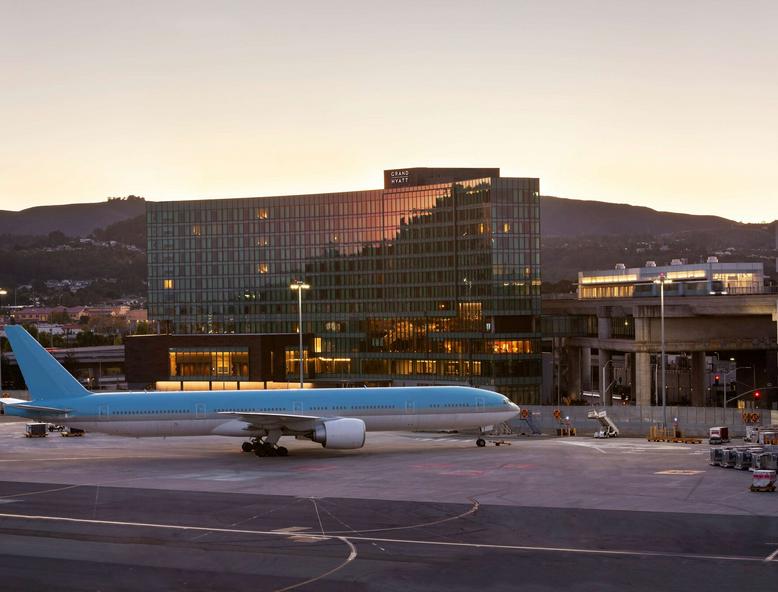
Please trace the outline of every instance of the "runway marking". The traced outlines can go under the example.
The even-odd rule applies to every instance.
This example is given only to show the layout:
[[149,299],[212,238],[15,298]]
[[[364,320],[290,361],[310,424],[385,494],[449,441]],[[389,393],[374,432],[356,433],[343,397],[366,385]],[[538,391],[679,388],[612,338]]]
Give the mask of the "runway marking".
[[778,558],[778,549],[777,549],[763,560],[766,562],[771,562],[776,559],[777,556]]
[[596,445],[588,443],[580,442],[573,442],[565,440],[561,440],[560,442],[565,444],[584,447],[588,448],[592,448],[603,454],[608,454],[605,450]]
[[[635,551],[616,549],[594,549],[575,547],[562,547],[456,542],[414,539],[402,539],[310,533],[310,537],[318,541],[339,540],[347,544],[351,551],[348,558],[340,565],[332,570],[315,578],[277,591],[281,592],[292,589],[322,578],[340,569],[355,559],[357,555],[356,548],[352,541],[362,542],[456,548],[513,551],[531,551],[553,553],[565,553],[589,555],[639,557],[674,558],[721,561],[746,562],[763,562],[767,560],[756,556],[714,555],[657,551]],[[157,523],[150,523],[70,518],[69,517],[0,513],[0,518],[44,521],[92,525],[158,529],[163,530],[261,535],[288,537],[288,533],[273,531],[180,525]],[[778,554],[778,550],[769,556],[774,558]]]
[[658,471],[653,474],[660,475],[678,475],[691,476],[706,472],[701,470],[675,469],[667,469],[669,470]]
[[[472,505],[468,510],[460,514],[444,518],[429,522],[402,526],[355,530],[346,524],[350,531],[329,531],[329,534],[342,534],[350,532],[355,533],[388,532],[386,531],[404,530],[434,526],[448,522],[458,520],[475,513],[480,507],[480,503],[477,499],[470,498]],[[342,523],[339,519],[338,521]]]
[[[273,531],[262,531],[241,529],[216,528],[149,523],[138,523],[90,519],[81,519],[47,516],[35,516],[12,514],[0,514],[0,518],[12,518],[34,520],[42,520],[71,523],[117,526],[151,528],[184,531],[228,533],[237,534],[253,534],[290,537],[288,533]],[[339,565],[321,574],[298,583],[274,590],[274,592],[286,592],[320,580],[340,570],[357,558],[356,546],[350,541],[349,537],[341,536],[319,535],[312,533],[305,536],[314,542],[334,540],[339,540],[349,547],[349,555]]]

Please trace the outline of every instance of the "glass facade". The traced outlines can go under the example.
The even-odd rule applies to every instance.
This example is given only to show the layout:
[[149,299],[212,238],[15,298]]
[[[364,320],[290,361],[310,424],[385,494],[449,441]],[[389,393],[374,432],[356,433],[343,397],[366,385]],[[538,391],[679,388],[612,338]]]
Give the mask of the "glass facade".
[[[538,403],[540,379],[540,249],[538,179],[490,177],[479,179],[367,191],[296,196],[148,203],[149,318],[159,321],[162,331],[179,334],[244,333],[284,333],[298,331],[297,296],[289,284],[300,279],[311,286],[303,294],[303,332],[312,336],[313,347],[305,355],[307,377],[319,384],[369,383],[416,384],[456,382],[491,387],[520,403]],[[293,377],[297,361],[295,352],[288,358],[287,369]]]
[[247,379],[249,375],[249,354],[248,347],[223,347],[218,350],[214,350],[204,347],[169,348],[169,360],[170,378],[215,380],[234,379]]

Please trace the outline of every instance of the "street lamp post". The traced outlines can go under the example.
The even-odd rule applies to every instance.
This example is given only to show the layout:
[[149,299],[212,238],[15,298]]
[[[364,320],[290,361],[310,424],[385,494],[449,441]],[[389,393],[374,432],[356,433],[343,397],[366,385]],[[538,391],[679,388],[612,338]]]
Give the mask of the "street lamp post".
[[662,398],[663,420],[663,426],[667,428],[666,401],[666,364],[665,341],[665,320],[664,289],[665,283],[669,283],[673,280],[668,279],[664,273],[660,273],[658,278],[653,281],[660,285],[660,329],[661,351],[661,380]]
[[303,351],[302,317],[302,291],[305,290],[310,289],[310,285],[300,280],[296,280],[290,285],[290,289],[297,292],[298,298],[298,322],[299,344],[299,361],[300,383],[300,388],[302,389],[304,385]]
[[[0,396],[2,396],[2,366],[4,355],[2,349],[2,338],[0,338]],[[4,311],[2,306],[4,298],[7,294],[7,290],[0,288],[0,315],[2,315]]]

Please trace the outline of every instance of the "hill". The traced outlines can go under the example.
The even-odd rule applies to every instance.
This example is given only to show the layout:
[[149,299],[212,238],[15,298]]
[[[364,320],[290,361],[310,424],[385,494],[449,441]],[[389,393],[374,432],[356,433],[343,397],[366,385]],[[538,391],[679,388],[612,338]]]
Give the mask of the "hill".
[[[704,261],[707,256],[716,255],[722,261],[763,261],[768,274],[775,275],[775,224],[745,224],[719,217],[656,211],[646,207],[545,196],[541,198],[542,273],[545,290],[566,290],[581,270],[608,269],[619,263],[641,267],[648,259],[664,265],[674,258],[684,258],[691,262]],[[112,278],[111,289],[121,289],[124,293],[141,294],[145,291],[146,257],[145,199],[133,196],[98,203],[39,207],[17,212],[0,212],[0,285],[19,285],[50,280]],[[62,299],[61,291],[36,285],[36,294]],[[69,238],[91,236],[92,242]]]
[[45,236],[52,232],[59,232],[71,237],[85,237],[96,229],[106,227],[114,223],[138,216],[145,213],[145,198],[131,195],[125,198],[108,198],[106,202],[33,207],[16,212],[14,211],[0,210],[0,235],[14,235]]
[[586,200],[569,199],[550,196],[541,196],[541,233],[543,237],[601,236],[606,235],[661,235],[692,231],[699,232],[720,232],[746,225],[724,218],[716,216],[687,214],[657,211],[647,207]]

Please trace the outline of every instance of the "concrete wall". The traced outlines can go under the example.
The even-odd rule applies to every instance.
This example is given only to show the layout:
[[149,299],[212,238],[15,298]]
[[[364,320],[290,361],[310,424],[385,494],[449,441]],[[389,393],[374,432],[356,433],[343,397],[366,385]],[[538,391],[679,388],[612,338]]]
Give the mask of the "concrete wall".
[[[742,410],[734,409],[695,407],[673,407],[667,406],[668,425],[672,425],[674,418],[678,418],[678,423],[683,435],[707,437],[709,427],[725,425],[729,427],[731,437],[742,437],[745,433],[745,425],[742,419]],[[661,425],[663,421],[662,407],[616,405],[616,406],[598,406],[598,410],[605,410],[619,428],[623,437],[647,437],[651,425]],[[599,429],[599,422],[587,418],[587,413],[593,408],[585,406],[562,406],[562,417],[569,416],[571,424],[577,431],[577,435],[590,436]],[[555,434],[558,423],[553,414],[556,406],[522,406],[530,411],[533,423],[545,434],[551,435]],[[752,410],[760,414],[760,424],[767,425],[778,422],[778,412],[761,409]],[[515,433],[530,433],[526,422],[517,419],[508,422]]]

